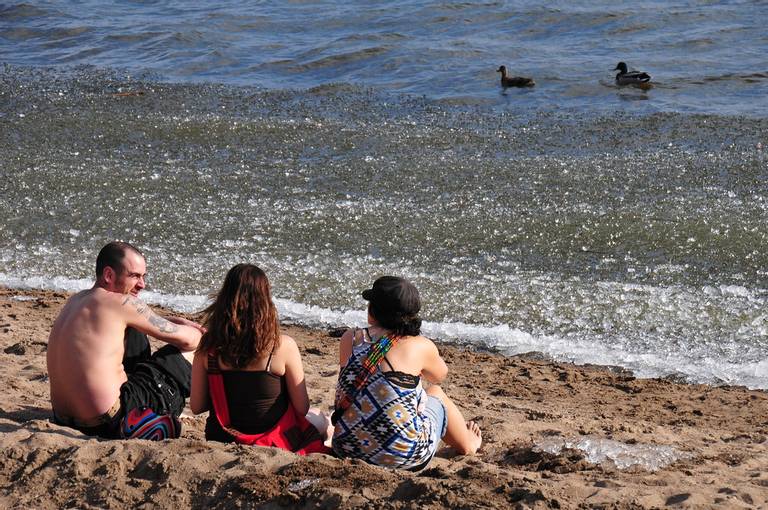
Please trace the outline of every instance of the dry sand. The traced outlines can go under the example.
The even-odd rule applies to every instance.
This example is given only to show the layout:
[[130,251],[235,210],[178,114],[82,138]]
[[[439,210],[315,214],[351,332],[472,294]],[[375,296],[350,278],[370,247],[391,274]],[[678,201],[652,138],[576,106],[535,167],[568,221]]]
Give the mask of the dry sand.
[[[448,508],[768,508],[768,393],[740,388],[682,384],[667,380],[639,380],[620,370],[555,363],[532,356],[511,358],[449,346],[439,346],[451,370],[444,388],[469,418],[478,421],[484,431],[485,444],[477,456],[458,457],[445,447],[427,469],[419,473],[396,472],[321,455],[304,458],[273,449],[206,442],[203,438],[204,417],[183,416],[183,438],[162,442],[97,440],[51,423],[45,352],[50,327],[67,296],[63,293],[0,289],[0,508],[153,508],[157,507],[228,508]],[[621,470],[612,462],[590,463],[581,450],[566,449],[557,454],[541,452],[537,443],[586,440],[617,441],[634,448],[667,447],[686,457],[655,471],[636,465]],[[329,408],[337,374],[337,340],[320,331],[287,326],[286,330],[301,346],[312,404]]]

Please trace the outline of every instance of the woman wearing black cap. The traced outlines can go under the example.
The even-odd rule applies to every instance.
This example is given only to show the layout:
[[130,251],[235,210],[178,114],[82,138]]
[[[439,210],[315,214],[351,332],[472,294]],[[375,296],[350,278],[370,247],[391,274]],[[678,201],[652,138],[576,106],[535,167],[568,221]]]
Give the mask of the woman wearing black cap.
[[[441,439],[462,454],[474,454],[483,440],[477,423],[465,421],[460,411],[437,384],[446,378],[447,368],[434,343],[420,334],[421,320],[418,314],[421,305],[418,290],[406,279],[386,275],[376,280],[371,288],[361,294],[368,302],[368,328],[348,330],[342,337],[340,345],[340,369],[333,420],[334,424],[333,449],[341,457],[359,458],[376,465],[415,470],[425,467],[436,452]],[[422,378],[433,384],[424,390],[421,382]]]

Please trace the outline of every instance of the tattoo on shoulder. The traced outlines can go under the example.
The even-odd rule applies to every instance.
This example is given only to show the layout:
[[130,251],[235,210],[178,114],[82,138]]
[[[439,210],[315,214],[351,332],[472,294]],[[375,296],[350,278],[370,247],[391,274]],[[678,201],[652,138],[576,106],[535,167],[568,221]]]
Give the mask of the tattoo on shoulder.
[[133,306],[139,314],[144,315],[151,315],[152,313],[147,304],[139,299],[132,296],[128,296],[123,303],[124,306],[127,305]]
[[178,325],[172,323],[166,319],[152,313],[149,318],[149,322],[156,327],[163,333],[173,333],[179,330]]

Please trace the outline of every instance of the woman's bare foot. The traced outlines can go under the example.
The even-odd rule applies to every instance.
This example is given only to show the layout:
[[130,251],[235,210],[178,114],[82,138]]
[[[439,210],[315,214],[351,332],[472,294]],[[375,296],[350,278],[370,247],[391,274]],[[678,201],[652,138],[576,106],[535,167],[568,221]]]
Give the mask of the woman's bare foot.
[[473,421],[467,421],[466,426],[469,433],[468,449],[471,451],[467,452],[471,454],[475,454],[482,444],[482,432],[479,426]]

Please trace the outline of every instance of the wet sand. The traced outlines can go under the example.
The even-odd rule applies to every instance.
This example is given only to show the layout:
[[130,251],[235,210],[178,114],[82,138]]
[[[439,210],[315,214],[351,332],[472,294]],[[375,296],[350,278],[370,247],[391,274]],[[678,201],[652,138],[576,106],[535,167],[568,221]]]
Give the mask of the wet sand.
[[[205,442],[203,435],[205,417],[184,412],[182,438],[161,443],[97,440],[51,422],[45,351],[51,325],[67,296],[58,292],[0,289],[0,472],[0,508],[165,508],[173,506],[197,508],[611,508],[768,508],[768,393],[760,390],[685,384],[669,380],[637,379],[626,371],[551,362],[536,355],[508,357],[441,344],[440,349],[451,371],[443,387],[468,417],[483,427],[484,444],[477,456],[461,457],[444,447],[427,469],[418,473],[397,472],[321,455],[304,458],[273,449]],[[285,325],[285,332],[296,339],[302,351],[312,405],[330,408],[337,374],[337,340],[324,331]],[[583,450],[566,448],[550,454],[536,445],[583,444],[625,448],[628,453],[615,461],[591,462]],[[651,462],[665,452],[679,459],[654,471],[649,463],[636,463],[647,450]]]

